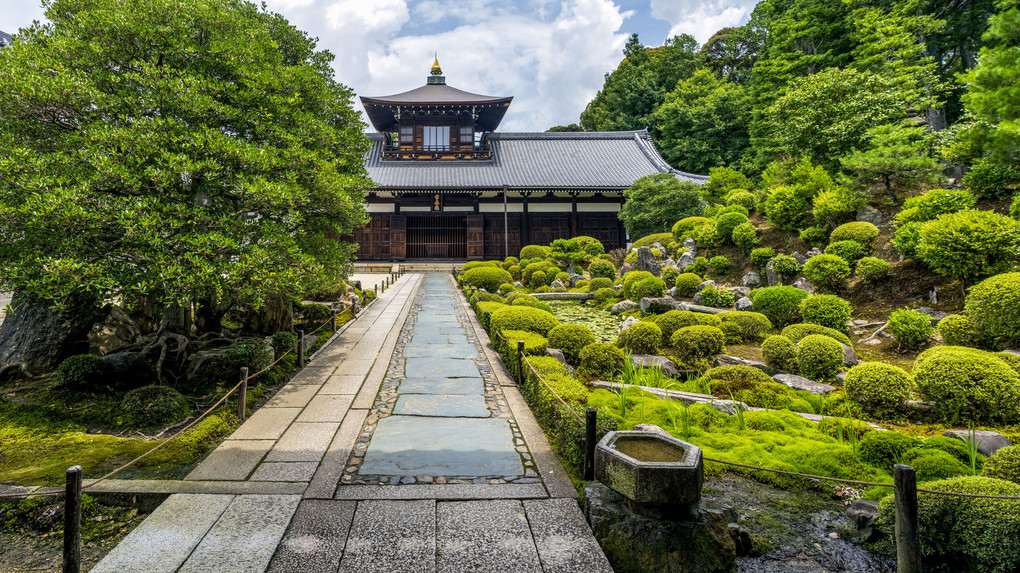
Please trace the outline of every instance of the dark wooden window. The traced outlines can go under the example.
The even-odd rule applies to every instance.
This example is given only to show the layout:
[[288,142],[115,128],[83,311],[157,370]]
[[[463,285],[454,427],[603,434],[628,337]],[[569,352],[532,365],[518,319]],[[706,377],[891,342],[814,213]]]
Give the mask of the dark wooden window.
[[467,226],[466,215],[407,215],[407,227],[406,254],[408,259],[465,259],[467,255]]
[[424,126],[424,151],[445,151],[449,150],[450,144],[450,126]]
[[472,126],[461,126],[460,129],[460,145],[473,145],[474,141],[474,131]]
[[409,125],[407,126],[400,126],[400,145],[413,145],[414,127]]

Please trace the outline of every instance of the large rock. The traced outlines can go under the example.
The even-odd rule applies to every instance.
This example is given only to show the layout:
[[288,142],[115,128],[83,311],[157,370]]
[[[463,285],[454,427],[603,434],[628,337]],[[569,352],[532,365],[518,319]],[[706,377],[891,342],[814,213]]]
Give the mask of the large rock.
[[776,286],[780,284],[782,279],[781,275],[776,271],[774,270],[774,266],[773,261],[769,260],[766,265],[765,268],[767,286]]
[[933,327],[938,325],[938,323],[949,315],[949,313],[934,310],[929,307],[922,306],[914,309],[916,312],[920,312],[926,314],[931,317],[931,324]]
[[804,277],[800,277],[794,282],[792,286],[808,293],[814,293],[815,289],[810,281]]
[[748,297],[750,295],[752,288],[745,286],[736,286],[734,287],[727,287],[729,291],[733,292],[736,298]]
[[619,328],[619,332],[623,332],[623,331],[640,322],[640,320],[633,316],[629,316],[622,321]]
[[136,342],[141,334],[138,324],[128,316],[121,307],[113,305],[109,307],[109,313],[103,321],[95,323],[87,336],[90,346],[90,351],[104,356],[130,346]]
[[736,310],[741,311],[753,311],[753,303],[750,298],[745,296],[741,298],[736,301],[735,306]]
[[875,541],[882,533],[874,526],[879,516],[879,502],[861,499],[856,499],[846,511],[846,516],[850,522],[859,541],[864,542]]
[[696,256],[698,251],[697,245],[695,239],[691,238],[688,238],[683,241],[683,248],[690,252],[694,256]]
[[290,299],[285,294],[275,294],[267,297],[265,303],[261,308],[249,311],[246,317],[245,330],[259,335],[271,335],[279,331],[293,331],[293,306]]
[[853,366],[859,364],[860,360],[853,348],[845,344],[840,343],[843,350],[844,358],[844,364],[847,366]]
[[617,315],[626,312],[639,308],[639,304],[636,302],[628,300],[623,300],[613,305],[610,309],[611,314]]
[[795,259],[798,264],[802,266],[808,259],[808,257],[798,252],[794,252],[791,256]]
[[856,221],[861,222],[867,222],[877,226],[881,223],[882,215],[880,211],[869,205],[863,205],[857,212],[856,217]]
[[715,366],[749,366],[760,370],[769,375],[780,373],[781,371],[768,367],[766,364],[760,362],[729,355],[721,354],[716,355]]
[[663,373],[672,378],[681,380],[682,374],[673,361],[663,356],[642,354],[632,354],[631,359],[632,365],[638,368],[659,368]]
[[157,380],[157,374],[147,359],[138,352],[123,351],[107,355],[103,359],[111,368],[117,378],[117,385],[125,387],[139,387]]
[[645,297],[640,300],[640,308],[642,313],[647,314],[661,314],[676,309],[677,303],[675,299],[668,297],[659,297],[653,298]]
[[[199,351],[189,356],[185,371],[188,384],[192,389],[210,388],[220,382],[231,384],[239,379],[241,366],[247,365],[250,373],[256,372],[269,365],[273,358],[274,352],[270,339],[252,338],[240,339],[231,346]],[[251,349],[249,362],[245,364],[239,364],[236,358],[231,359],[231,348],[240,344],[245,344]],[[307,334],[305,344],[315,342],[315,337]]]
[[816,382],[801,376],[790,374],[778,374],[773,376],[774,380],[796,390],[802,390],[807,391],[813,394],[826,394],[835,390],[833,386],[824,383]]
[[[979,430],[974,432],[975,439],[979,442],[977,448],[980,453],[986,456],[990,456],[996,451],[1001,448],[1014,445],[1007,437],[993,431],[981,431]],[[944,432],[944,436],[950,437],[966,441],[970,432],[963,430],[951,430]]]
[[549,348],[545,351],[547,355],[554,358],[562,364],[566,369],[571,376],[575,375],[575,370],[572,366],[568,364],[563,353],[560,349]]
[[570,280],[569,278],[570,286],[572,287],[576,286],[577,282],[584,279],[583,275],[578,274],[574,273],[570,275]]
[[712,280],[706,280],[696,285],[695,290],[696,292],[700,292],[702,290],[707,286],[711,286],[715,287],[718,285]]
[[554,280],[550,286],[551,289],[555,291],[564,291],[567,287],[561,280],[557,279],[558,280]]
[[741,281],[741,285],[747,287],[758,287],[761,283],[761,277],[759,273],[755,271],[749,271],[742,277]]
[[656,276],[660,275],[661,266],[649,247],[640,247],[637,252],[637,259],[634,265],[634,270],[641,271],[646,271]]
[[682,270],[695,263],[695,255],[689,251],[681,254],[677,261],[677,267]]
[[23,300],[16,292],[11,305],[13,310],[7,314],[0,327],[0,365],[21,363],[31,370],[52,370],[64,359],[73,354],[87,353],[89,349],[87,336],[95,323],[103,319],[105,314],[101,305],[90,299],[77,299],[69,301],[57,308],[49,301],[30,302]]
[[735,510],[704,500],[691,511],[690,520],[666,520],[637,514],[629,509],[625,497],[598,482],[590,482],[585,488],[583,509],[595,536],[615,571],[640,572],[654,572],[713,573],[735,570],[736,544],[729,525],[738,523],[738,516]]
[[815,256],[817,256],[823,254],[821,250],[820,249],[816,247],[809,250],[806,254],[807,258],[809,259]]

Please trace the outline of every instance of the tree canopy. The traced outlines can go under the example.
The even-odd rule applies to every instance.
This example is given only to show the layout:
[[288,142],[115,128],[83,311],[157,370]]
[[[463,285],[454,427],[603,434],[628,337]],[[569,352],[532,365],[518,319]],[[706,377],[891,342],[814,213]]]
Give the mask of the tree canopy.
[[630,237],[636,239],[655,233],[669,232],[677,221],[687,217],[699,215],[703,212],[705,204],[700,195],[700,186],[687,181],[681,181],[670,173],[660,173],[640,178],[624,192],[625,201],[619,215]]

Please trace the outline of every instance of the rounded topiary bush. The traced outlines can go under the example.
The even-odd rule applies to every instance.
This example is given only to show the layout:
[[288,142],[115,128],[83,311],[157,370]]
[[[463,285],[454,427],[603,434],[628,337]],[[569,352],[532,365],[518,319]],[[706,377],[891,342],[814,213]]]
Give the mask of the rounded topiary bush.
[[505,283],[500,286],[498,290],[498,294],[505,296],[511,293],[516,291],[517,289],[513,284]]
[[849,302],[835,295],[819,294],[812,294],[800,302],[799,309],[804,322],[824,326],[845,333],[848,324],[852,317],[852,309]]
[[560,349],[568,363],[575,366],[579,364],[581,350],[585,347],[598,341],[590,329],[582,325],[576,324],[561,324],[549,330],[547,337],[550,347]]
[[605,278],[611,280],[616,278],[617,271],[615,266],[609,261],[602,259],[593,260],[588,267],[588,273],[593,278]]
[[696,287],[705,280],[697,274],[688,272],[686,272],[679,275],[675,281],[675,285],[677,296],[688,298],[692,297],[696,291]]
[[803,274],[813,284],[832,290],[837,290],[843,287],[851,273],[849,263],[841,257],[831,254],[821,254],[810,258],[803,266]]
[[803,324],[796,324],[788,326],[782,330],[781,334],[796,343],[808,335],[817,334],[827,336],[849,346],[850,342],[849,338],[843,333],[830,328],[819,325],[805,323]]
[[507,306],[498,309],[493,312],[489,320],[490,332],[494,334],[507,330],[523,330],[546,336],[550,330],[560,323],[551,313],[538,308],[527,306]]
[[761,347],[762,352],[765,362],[769,367],[790,372],[796,372],[796,347],[793,341],[782,335],[773,335],[765,339]]
[[651,322],[639,322],[620,332],[617,341],[618,346],[631,352],[637,354],[654,354],[662,338],[662,332],[658,325]]
[[828,241],[829,234],[826,228],[822,227],[814,226],[803,229],[799,234],[800,239],[807,244],[813,247],[824,247]]
[[534,271],[530,276],[529,285],[534,288],[538,288],[543,286],[547,286],[547,277],[545,271]]
[[634,285],[645,279],[655,277],[650,272],[644,271],[629,271],[623,278],[623,286],[621,290],[622,295],[624,298],[633,299],[632,293],[631,291]]
[[527,306],[540,309],[552,314],[553,314],[553,308],[547,303],[524,293],[521,293],[521,295],[512,297],[508,299],[508,303],[514,306]]
[[461,269],[462,273],[472,269],[482,267],[495,267],[502,268],[503,266],[500,262],[496,261],[470,261],[465,263]]
[[890,468],[895,463],[902,463],[906,452],[922,445],[922,440],[917,437],[892,431],[883,432],[869,432],[862,437],[860,444],[861,460],[880,468]]
[[1020,347],[1020,272],[1012,272],[998,275],[984,280],[970,289],[965,301],[965,309],[970,321],[971,330],[982,344],[992,348]]
[[720,328],[706,325],[694,325],[680,328],[673,333],[670,339],[670,343],[677,351],[680,356],[689,360],[700,360],[709,358],[723,352],[726,338],[725,334]]
[[613,283],[612,279],[607,278],[603,277],[595,277],[590,280],[587,285],[589,292],[594,293],[601,289],[606,288],[613,288]]
[[501,268],[493,266],[480,266],[462,272],[460,276],[462,277],[465,284],[478,288],[482,288],[491,293],[497,292],[500,286],[505,283],[510,283],[514,280],[509,272]]
[[[540,261],[532,262],[523,268],[522,273],[522,282],[529,285],[539,281],[534,281],[533,276],[535,272],[541,271],[546,274],[550,273],[555,274],[559,269],[552,262],[542,260]],[[549,284],[547,278],[543,276],[542,284]]]
[[750,256],[752,263],[759,267],[765,267],[769,260],[776,256],[775,250],[770,247],[760,247],[752,250]]
[[531,259],[544,259],[548,254],[550,250],[548,246],[534,245],[529,245],[522,248],[520,252],[520,260]]
[[1020,376],[993,353],[970,348],[954,346],[937,346],[922,352],[914,362],[913,373],[917,389],[926,399],[935,402],[934,411],[949,423],[987,423],[998,422],[1013,423],[1020,420]]
[[665,313],[655,318],[655,322],[660,328],[662,332],[662,344],[665,345],[671,344],[671,339],[674,332],[683,327],[698,325],[707,325],[719,327],[721,322],[717,316],[704,313],[698,313],[690,311],[683,311],[673,310]]
[[737,212],[731,212],[720,215],[716,220],[716,231],[717,235],[725,240],[730,240],[734,229],[738,226],[748,222],[748,217],[744,214]]
[[318,303],[309,303],[302,306],[301,311],[301,316],[304,321],[312,323],[317,326],[331,317],[333,313],[333,309],[324,304]]
[[928,314],[910,310],[903,309],[892,312],[887,327],[897,340],[899,348],[906,350],[917,350],[928,344],[934,332],[931,322],[931,318]]
[[856,241],[847,240],[830,243],[825,249],[823,253],[839,256],[851,264],[863,257],[866,253],[865,247]]
[[911,375],[897,366],[878,362],[865,362],[851,368],[844,379],[844,388],[848,397],[862,405],[866,411],[878,417],[886,417],[893,416],[902,411],[905,403],[909,398],[913,383]]
[[866,222],[849,222],[835,228],[830,235],[829,240],[833,243],[841,241],[850,240],[854,241],[861,245],[869,253],[873,243],[879,234],[879,230],[874,224]]
[[856,275],[864,281],[874,283],[886,278],[892,266],[887,262],[881,259],[874,257],[864,257],[857,261],[856,270]]
[[999,479],[1009,481],[1020,484],[1020,445],[1013,445],[998,449],[987,459],[982,470],[982,475],[986,477]]
[[755,195],[747,190],[738,188],[728,192],[725,198],[725,203],[728,205],[741,205],[750,212],[754,210],[757,203],[757,199]]
[[695,216],[682,219],[672,226],[672,233],[676,240],[680,241],[684,238],[691,237],[694,230],[699,227],[707,223],[712,223],[712,220],[708,218],[699,216]]
[[583,348],[580,354],[580,364],[577,373],[588,379],[594,379],[611,380],[623,372],[625,360],[623,352],[617,347],[608,343],[595,342]]
[[814,334],[804,337],[797,345],[797,356],[798,370],[801,375],[816,380],[833,380],[844,364],[844,354],[842,346],[832,338],[822,335]]
[[731,291],[715,287],[711,285],[706,285],[700,292],[700,303],[703,305],[718,308],[732,308],[735,303],[735,294]]
[[771,262],[773,271],[784,278],[794,277],[801,269],[801,266],[793,256],[781,254],[777,254],[769,261]]
[[755,310],[765,315],[777,329],[800,321],[801,317],[799,310],[799,305],[802,300],[808,297],[808,293],[800,289],[790,286],[775,286],[762,288],[752,293],[751,297]]
[[167,386],[161,385],[148,385],[128,392],[124,397],[120,405],[122,411],[137,421],[148,425],[173,423],[183,419],[189,415],[192,410],[190,403],[181,393]]
[[56,371],[57,377],[61,385],[70,389],[79,390],[90,390],[113,385],[109,377],[111,370],[109,365],[100,357],[89,354],[71,355],[58,365]]
[[570,286],[570,275],[565,272],[557,272],[553,277],[550,283],[554,281],[558,280],[566,286]]
[[615,301],[619,298],[620,294],[619,292],[612,288],[607,287],[596,290],[592,299],[596,304],[603,305],[611,301]]
[[755,342],[760,341],[765,334],[772,329],[772,325],[768,318],[763,314],[757,312],[741,311],[726,311],[715,316],[723,323],[732,323],[738,326],[739,335],[742,340],[750,342]]
[[516,352],[518,341],[524,342],[524,353],[529,356],[545,356],[550,343],[547,338],[535,333],[521,330],[505,330],[502,333],[508,344],[511,352]]
[[642,279],[631,285],[628,297],[632,300],[639,301],[643,298],[653,298],[662,297],[667,289],[664,281],[658,277],[650,276]]
[[902,462],[915,468],[917,480],[922,481],[940,480],[965,475],[971,475],[971,470],[959,460],[949,453],[936,449],[920,448],[907,451]]
[[727,257],[720,255],[711,257],[709,263],[714,273],[718,275],[725,275],[729,273],[731,267],[731,263]]
[[965,315],[959,314],[944,317],[937,325],[937,331],[942,338],[945,345],[950,346],[975,346],[975,341],[971,329],[969,318]]

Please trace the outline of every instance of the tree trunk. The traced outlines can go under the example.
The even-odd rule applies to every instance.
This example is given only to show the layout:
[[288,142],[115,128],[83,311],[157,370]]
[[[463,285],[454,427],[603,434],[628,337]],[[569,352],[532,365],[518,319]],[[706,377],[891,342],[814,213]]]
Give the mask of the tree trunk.
[[246,318],[245,330],[254,334],[269,335],[279,331],[293,331],[293,307],[289,298],[281,293],[267,297],[265,305],[259,309],[249,311]]
[[154,294],[149,296],[143,296],[133,297],[125,300],[122,306],[128,314],[130,318],[138,324],[142,334],[150,334],[155,332],[159,329],[161,316],[159,315],[160,310],[156,304],[156,297]]
[[210,332],[218,332],[222,330],[222,319],[232,305],[229,301],[225,301],[217,298],[214,292],[210,291],[207,295],[196,298],[195,307],[195,324],[199,333]]
[[47,371],[53,369],[65,358],[73,354],[89,352],[87,336],[95,322],[102,320],[104,316],[101,302],[89,297],[72,298],[62,307],[55,307],[51,301],[29,301],[15,293],[12,303],[13,312],[9,313],[0,327],[0,365],[6,364],[21,363],[33,370]]
[[163,315],[163,319],[166,324],[165,329],[170,332],[191,336],[192,332],[193,322],[192,305],[189,303],[184,305],[178,304],[170,305],[164,308]]

